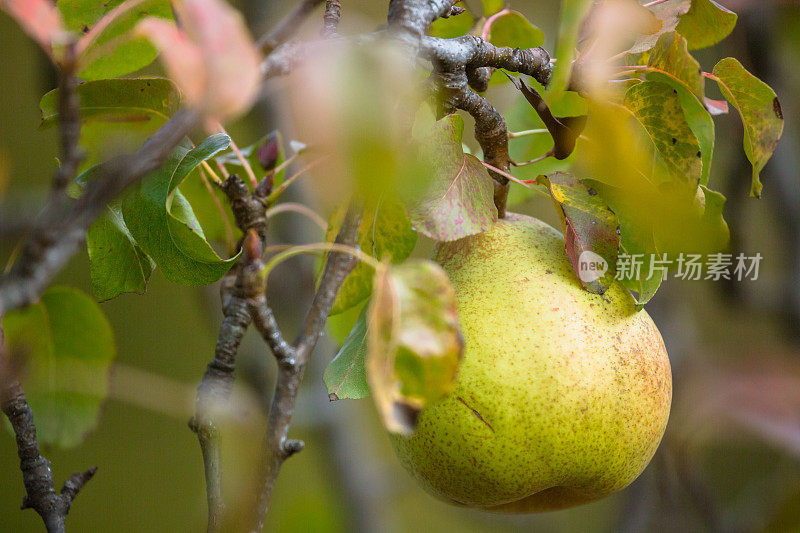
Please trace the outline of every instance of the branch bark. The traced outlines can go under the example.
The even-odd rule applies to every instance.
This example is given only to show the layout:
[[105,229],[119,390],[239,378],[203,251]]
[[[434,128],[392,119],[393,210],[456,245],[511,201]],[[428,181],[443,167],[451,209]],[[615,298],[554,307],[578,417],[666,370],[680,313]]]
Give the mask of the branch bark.
[[2,327],[0,327],[0,409],[8,417],[15,435],[20,466],[26,493],[21,509],[32,508],[41,516],[48,533],[60,533],[65,531],[65,519],[75,498],[82,488],[93,476],[98,468],[93,467],[86,471],[72,474],[65,483],[60,493],[56,492],[49,460],[40,454],[33,414],[20,383],[14,376],[11,362],[6,352]]
[[293,36],[297,31],[300,26],[319,4],[326,0],[303,0],[282,20],[271,29],[270,31],[260,38],[257,44],[265,55],[271,54],[275,49]]
[[[251,311],[255,324],[266,341],[274,350],[278,365],[278,375],[268,417],[268,424],[261,451],[259,469],[259,492],[251,531],[259,532],[263,529],[264,519],[268,511],[275,482],[283,462],[292,455],[302,450],[304,444],[300,441],[288,439],[288,434],[297,396],[307,363],[323,330],[338,291],[347,275],[354,269],[358,261],[349,254],[331,252],[328,257],[319,286],[301,331],[293,347],[288,346],[282,338],[269,308],[265,300],[251,300]],[[361,219],[361,210],[354,204],[349,209],[336,240],[340,244],[353,245],[356,241]]]

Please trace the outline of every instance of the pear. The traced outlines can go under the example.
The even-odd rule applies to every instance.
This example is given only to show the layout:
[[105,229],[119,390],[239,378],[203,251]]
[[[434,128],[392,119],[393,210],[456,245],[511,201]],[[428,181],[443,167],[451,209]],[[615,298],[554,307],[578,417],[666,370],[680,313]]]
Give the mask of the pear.
[[510,214],[485,233],[438,245],[434,258],[448,273],[456,293],[465,349],[453,392],[440,401],[421,410],[416,431],[409,437],[393,436],[393,444],[400,461],[429,492],[449,502],[491,511],[529,513],[560,509],[596,500],[627,487],[644,469],[659,446],[669,415],[672,388],[670,364],[660,333],[645,310],[637,312],[632,297],[618,281],[602,296],[584,291],[567,259],[562,235],[547,224],[526,216]]

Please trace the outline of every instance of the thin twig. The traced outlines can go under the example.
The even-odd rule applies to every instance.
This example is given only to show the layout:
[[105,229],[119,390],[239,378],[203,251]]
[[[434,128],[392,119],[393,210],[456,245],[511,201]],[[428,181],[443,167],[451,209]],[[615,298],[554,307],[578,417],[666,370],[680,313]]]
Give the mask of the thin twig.
[[321,4],[324,0],[303,0],[282,20],[277,24],[267,33],[260,38],[257,44],[261,49],[265,56],[269,55],[277,48],[293,36],[304,21],[317,6]]
[[[263,530],[264,519],[270,504],[272,491],[281,466],[286,459],[303,448],[303,442],[287,438],[298,392],[308,360],[324,327],[338,291],[347,275],[354,269],[358,261],[348,253],[330,252],[321,280],[303,327],[293,348],[289,347],[282,339],[266,302],[257,302],[257,307],[252,310],[255,322],[263,330],[262,334],[274,348],[278,364],[278,377],[268,417],[268,424],[261,452],[259,470],[260,490],[251,529],[254,533]],[[361,219],[360,208],[351,205],[336,240],[338,244],[353,246],[356,240]]]

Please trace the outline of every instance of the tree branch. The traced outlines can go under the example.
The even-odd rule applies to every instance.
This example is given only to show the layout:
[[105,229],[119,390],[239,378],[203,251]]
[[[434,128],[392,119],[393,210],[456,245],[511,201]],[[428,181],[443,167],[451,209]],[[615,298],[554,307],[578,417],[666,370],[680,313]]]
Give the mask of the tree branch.
[[338,35],[337,29],[341,16],[341,0],[326,0],[326,7],[323,19],[323,28],[321,33],[323,37],[330,38]]
[[32,508],[40,515],[49,533],[65,531],[65,520],[73,501],[79,492],[96,472],[96,466],[82,473],[75,473],[65,483],[60,494],[56,492],[49,461],[40,454],[32,412],[19,382],[14,376],[11,363],[6,353],[2,328],[0,326],[0,409],[8,418],[15,434],[18,454],[26,495],[21,508]]
[[257,44],[261,49],[265,56],[270,54],[277,48],[293,36],[303,22],[317,6],[321,4],[324,0],[303,0],[283,19],[270,30],[270,31],[260,38]]
[[[260,458],[259,493],[251,531],[260,532],[263,528],[264,519],[269,508],[273,488],[281,466],[286,459],[303,448],[303,442],[289,439],[288,434],[296,399],[307,363],[322,332],[338,291],[347,275],[354,269],[358,261],[349,254],[331,252],[328,257],[319,286],[304,324],[293,349],[285,348],[285,342],[278,341],[279,348],[276,357],[278,364],[278,375],[273,398],[270,406],[267,429],[264,439]],[[361,219],[361,209],[351,205],[335,242],[352,246],[356,241]],[[270,312],[264,301],[263,307],[254,311],[253,316],[257,324],[261,323],[263,315],[267,317],[262,333],[266,338],[278,331]]]

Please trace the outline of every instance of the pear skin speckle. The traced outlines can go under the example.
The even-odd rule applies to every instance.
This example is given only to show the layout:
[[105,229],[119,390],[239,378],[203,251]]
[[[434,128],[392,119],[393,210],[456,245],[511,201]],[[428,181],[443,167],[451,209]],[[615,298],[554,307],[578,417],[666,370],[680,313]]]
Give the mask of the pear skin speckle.
[[584,504],[623,489],[639,476],[653,456],[664,433],[669,414],[672,389],[670,365],[661,336],[646,311],[636,312],[632,296],[616,281],[603,296],[588,293],[581,286],[568,262],[561,234],[543,222],[521,215],[509,214],[486,233],[438,245],[434,258],[449,274],[457,295],[459,315],[465,341],[465,353],[452,394],[421,411],[417,431],[409,438],[392,436],[395,451],[403,464],[429,492],[449,502],[499,512],[540,512]]

